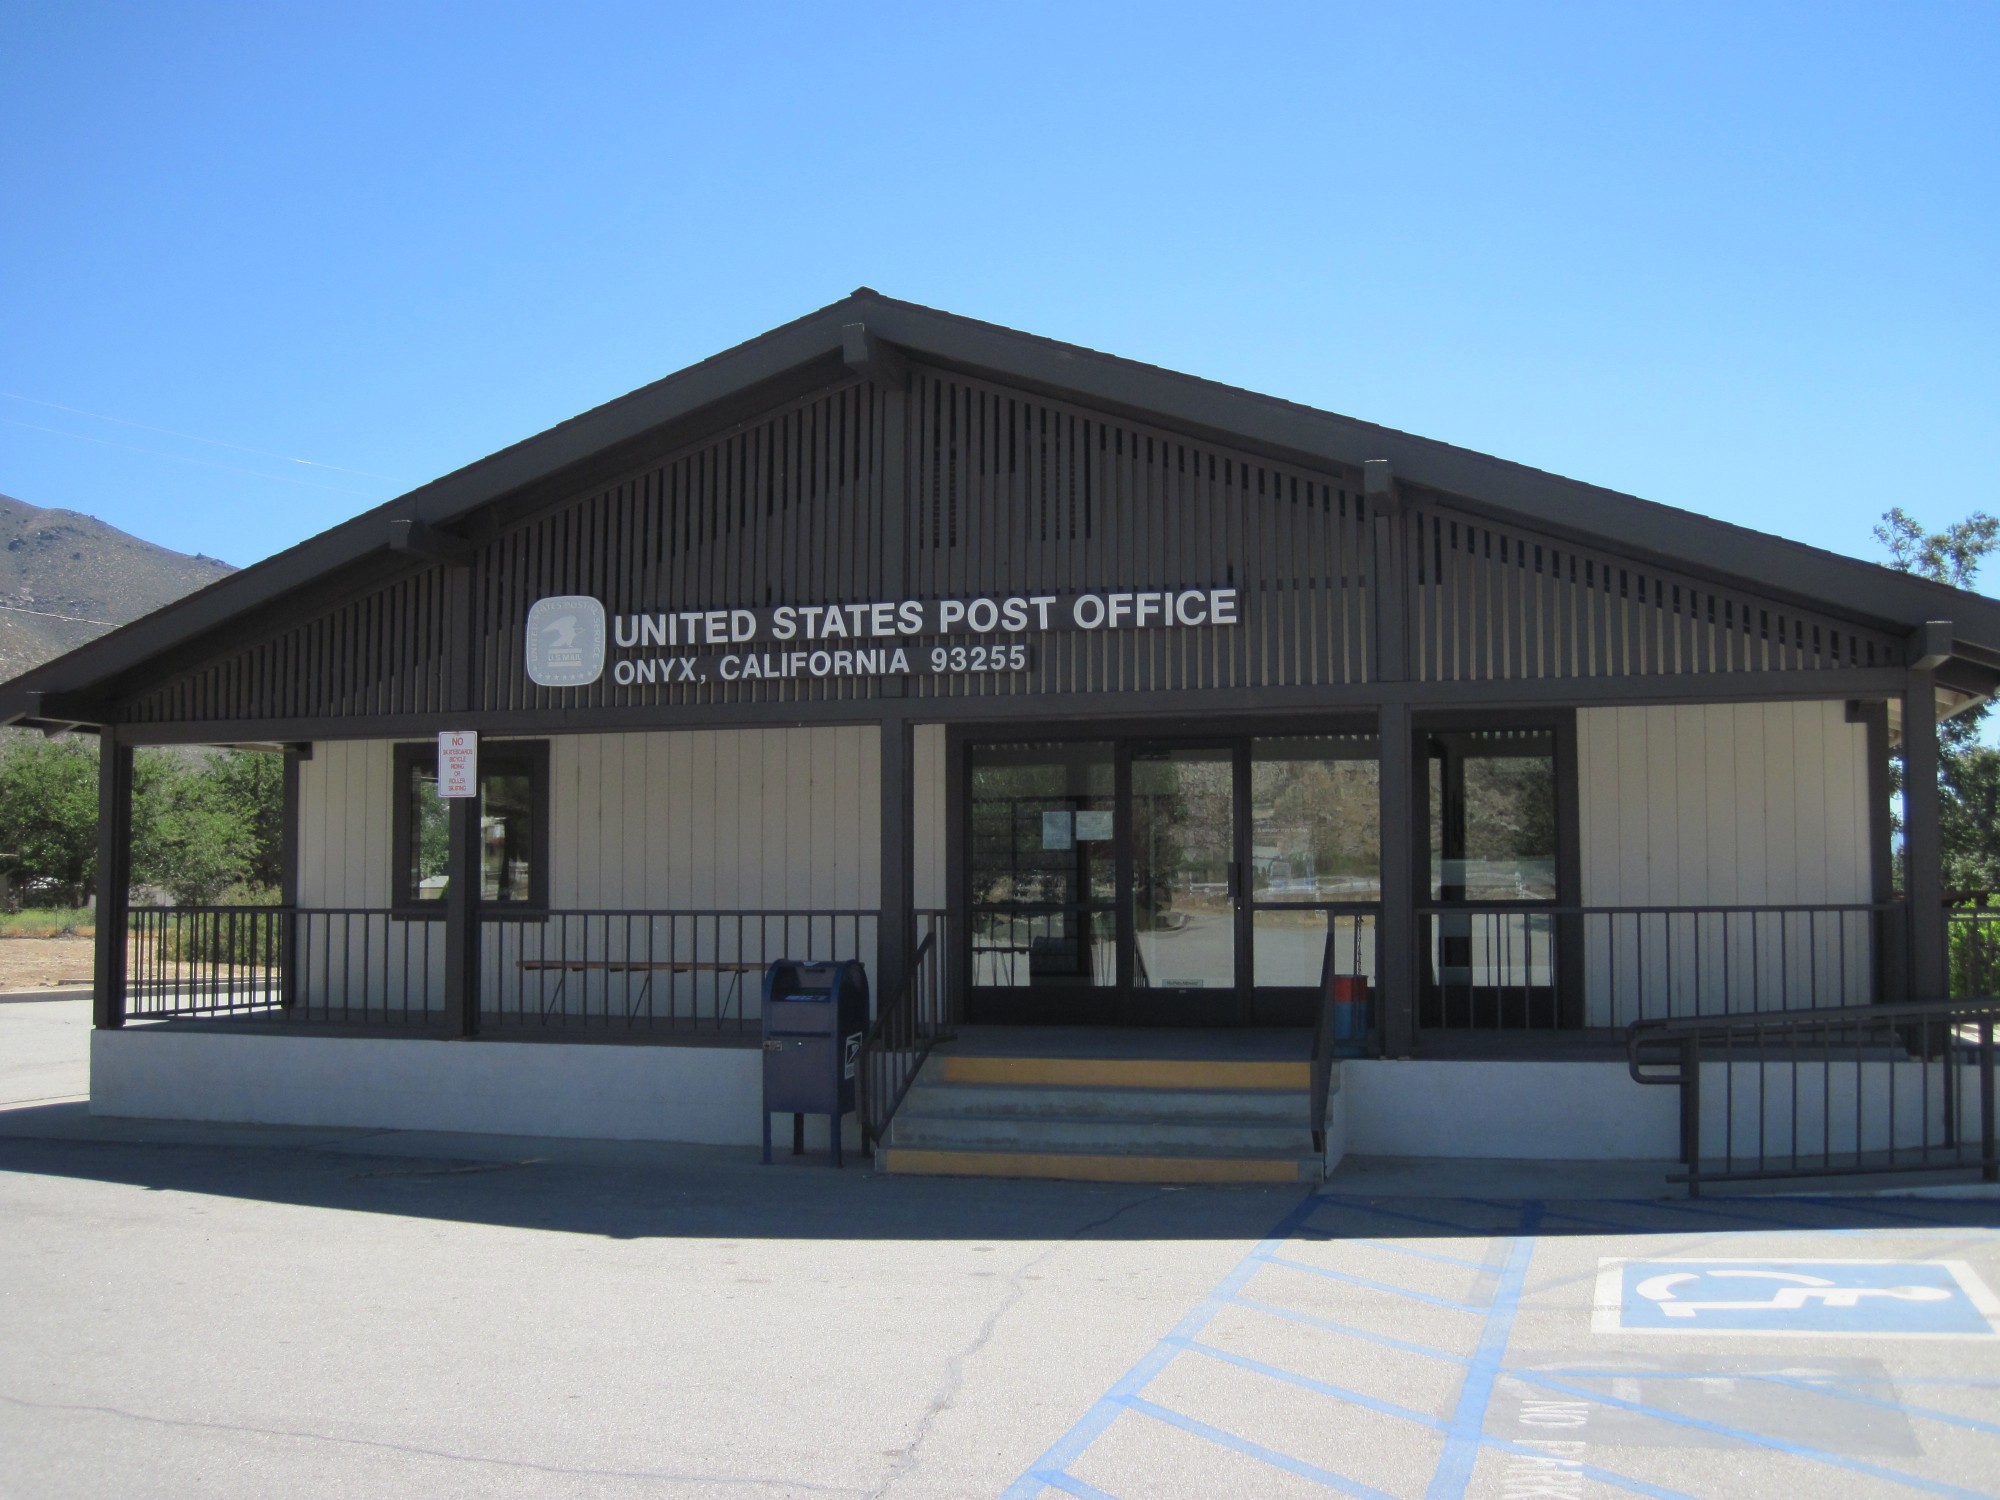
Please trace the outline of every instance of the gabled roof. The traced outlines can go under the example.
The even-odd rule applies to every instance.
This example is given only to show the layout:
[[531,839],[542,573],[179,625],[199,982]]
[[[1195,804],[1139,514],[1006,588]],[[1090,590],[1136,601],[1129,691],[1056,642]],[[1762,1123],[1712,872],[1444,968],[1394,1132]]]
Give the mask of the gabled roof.
[[1394,429],[887,297],[865,289],[411,491],[0,686],[0,722],[55,722],[65,716],[49,699],[89,700],[156,661],[309,587],[375,563],[391,567],[391,522],[409,520],[444,536],[478,539],[513,514],[621,469],[654,451],[714,431],[846,373],[851,326],[864,325],[869,339],[915,359],[1311,465],[1387,460],[1396,479],[1435,490],[1501,517],[1796,601],[1867,624],[1908,632],[1940,619],[1952,623],[1952,653],[1986,681],[2000,668],[2000,601],[1787,540]]

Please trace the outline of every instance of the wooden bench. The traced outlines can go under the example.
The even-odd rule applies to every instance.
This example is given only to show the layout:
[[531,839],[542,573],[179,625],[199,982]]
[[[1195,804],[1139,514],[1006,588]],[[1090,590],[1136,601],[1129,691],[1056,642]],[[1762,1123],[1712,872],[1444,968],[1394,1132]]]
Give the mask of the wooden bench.
[[[670,975],[707,973],[732,976],[730,992],[736,1003],[736,1019],[742,1020],[742,976],[763,972],[768,965],[761,961],[712,961],[673,959],[522,958],[517,965],[523,972],[558,972],[561,976],[552,997],[541,1007],[544,1018],[560,1010],[570,973],[644,973],[645,979],[636,998],[627,1003],[627,1020],[635,1016],[649,998],[654,976],[662,971]],[[719,1000],[715,1020],[722,1020],[725,1008]]]

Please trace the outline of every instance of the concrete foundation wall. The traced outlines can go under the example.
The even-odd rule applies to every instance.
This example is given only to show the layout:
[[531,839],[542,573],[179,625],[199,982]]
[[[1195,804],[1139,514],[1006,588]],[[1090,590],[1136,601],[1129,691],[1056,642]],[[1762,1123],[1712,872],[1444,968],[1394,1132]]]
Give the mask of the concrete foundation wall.
[[[325,1127],[351,1127],[739,1145],[760,1142],[761,1052],[753,1048],[634,1046],[239,1035],[135,1028],[92,1033],[90,1111],[99,1115]],[[824,1117],[808,1118],[808,1147],[826,1148]],[[790,1118],[773,1119],[780,1150],[789,1150]],[[849,1116],[845,1141],[858,1147],[857,1127]]]
[[[757,1049],[251,1035],[135,1027],[92,1034],[91,1108],[98,1115],[233,1122],[754,1145],[760,1138],[761,1054]],[[1621,1062],[1342,1061],[1329,1113],[1329,1155],[1551,1160],[1664,1160],[1678,1155],[1679,1090],[1634,1084]],[[1935,1073],[1926,1097],[1919,1063],[1882,1063],[1831,1068],[1770,1064],[1760,1098],[1756,1068],[1735,1068],[1734,1151],[1772,1155],[1789,1152],[1795,1127],[1804,1153],[1824,1150],[1823,1118],[1832,1117],[1834,1150],[1877,1150],[1895,1143],[1941,1142],[1943,1114]],[[1724,1065],[1706,1064],[1703,1155],[1712,1160],[1724,1152]],[[1976,1131],[1977,1081],[1968,1068],[1960,1084],[1961,1132]],[[825,1120],[808,1119],[808,1145],[825,1149]],[[789,1119],[774,1123],[781,1149],[789,1149]],[[844,1140],[857,1146],[857,1125],[848,1118]]]
[[1350,1155],[1561,1160],[1666,1159],[1678,1152],[1678,1091],[1633,1083],[1623,1063],[1541,1062],[1390,1061],[1369,1059],[1343,1061],[1341,1094],[1345,1100],[1345,1149]]

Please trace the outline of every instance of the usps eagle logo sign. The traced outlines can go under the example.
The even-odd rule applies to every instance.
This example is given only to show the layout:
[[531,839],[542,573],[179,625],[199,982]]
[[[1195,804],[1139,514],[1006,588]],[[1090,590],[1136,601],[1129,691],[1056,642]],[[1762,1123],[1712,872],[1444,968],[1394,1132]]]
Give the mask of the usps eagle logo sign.
[[604,668],[607,638],[605,609],[599,600],[588,596],[558,596],[541,599],[530,608],[525,629],[525,652],[528,677],[538,686],[557,688],[585,687],[597,681]]

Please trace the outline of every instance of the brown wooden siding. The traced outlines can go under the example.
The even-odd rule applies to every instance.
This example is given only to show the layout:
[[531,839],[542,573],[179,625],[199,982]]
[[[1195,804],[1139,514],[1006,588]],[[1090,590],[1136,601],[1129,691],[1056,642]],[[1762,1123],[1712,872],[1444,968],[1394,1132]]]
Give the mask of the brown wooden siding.
[[512,529],[482,549],[477,566],[478,631],[486,706],[501,709],[769,701],[834,701],[871,695],[871,684],[849,680],[614,687],[609,674],[587,689],[542,689],[528,681],[523,660],[526,611],[541,596],[575,593],[598,597],[612,614],[658,610],[860,601],[884,597],[882,486],[885,404],[875,387],[856,382],[801,401],[726,436],[675,454],[634,476]]
[[447,587],[443,570],[433,568],[388,584],[136,696],[126,705],[125,722],[140,724],[435,712],[446,708]]
[[1368,680],[1368,551],[1358,473],[1316,473],[968,378],[923,372],[912,394],[911,594],[919,597],[1234,585],[1242,589],[1242,627],[1055,634],[1038,637],[1036,668],[1019,676],[917,678],[914,696],[1044,696],[1069,692],[1342,684]]
[[[1370,681],[1374,541],[1355,471],[1309,469],[960,375],[918,367],[906,398],[852,379],[681,450],[507,528],[479,546],[472,573],[475,709],[524,710],[601,706],[855,701],[876,695],[872,680],[805,679],[616,687],[609,676],[583,690],[537,689],[522,666],[524,616],[535,599],[554,594],[593,594],[615,615],[659,610],[1233,585],[1240,589],[1242,626],[1036,635],[1036,663],[1026,673],[911,677],[912,697],[1057,697],[1086,692],[1336,686]],[[1458,511],[1447,498],[1418,494],[1402,514],[1411,676],[1430,682],[1811,670],[1899,663],[1900,641],[1831,618]],[[446,712],[448,577],[430,567],[230,651],[131,700],[125,719],[138,724]],[[885,509],[898,470],[909,498],[904,516]]]
[[1802,671],[1893,665],[1902,662],[1900,641],[1810,611],[1708,584],[1599,549],[1581,548],[1516,528],[1499,526],[1438,504],[1419,504],[1405,517],[1412,568],[1409,633],[1413,677],[1426,681],[1643,676],[1665,674]]

